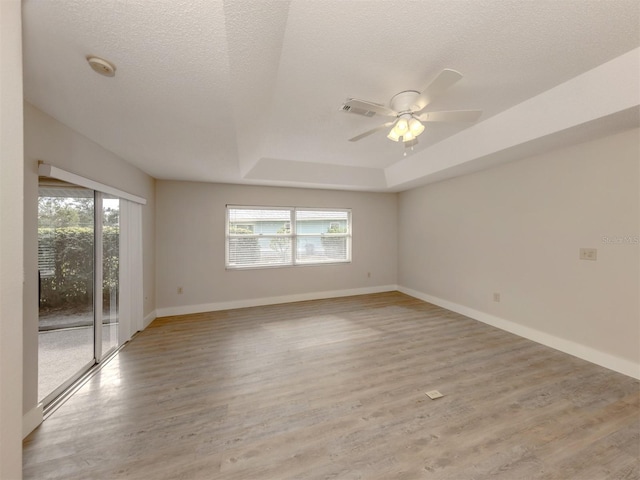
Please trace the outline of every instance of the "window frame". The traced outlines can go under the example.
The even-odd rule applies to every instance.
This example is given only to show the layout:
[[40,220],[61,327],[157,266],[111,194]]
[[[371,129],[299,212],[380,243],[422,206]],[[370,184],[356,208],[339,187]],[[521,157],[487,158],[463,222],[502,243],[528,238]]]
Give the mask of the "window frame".
[[[352,239],[353,235],[352,214],[352,208],[313,207],[272,206],[226,204],[225,209],[225,270],[244,270],[314,266],[347,264],[352,263]],[[291,238],[291,244],[290,262],[272,264],[242,265],[230,264],[230,238]],[[271,234],[255,233],[249,234],[235,235],[230,233],[231,221],[231,210],[289,210],[289,220],[284,223],[289,226],[289,231],[285,233],[275,233]],[[302,239],[311,237],[330,238],[345,238],[346,250],[344,259],[333,259],[313,262],[301,260],[299,256],[298,242]],[[346,233],[297,233],[298,213],[305,211],[330,212],[346,212]],[[331,225],[337,222],[331,221]],[[255,224],[258,222],[246,222]]]

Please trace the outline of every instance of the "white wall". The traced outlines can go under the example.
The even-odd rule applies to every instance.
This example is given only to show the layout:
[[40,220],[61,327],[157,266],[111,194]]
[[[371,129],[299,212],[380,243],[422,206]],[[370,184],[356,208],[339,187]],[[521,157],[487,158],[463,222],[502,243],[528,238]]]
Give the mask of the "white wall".
[[37,295],[37,228],[38,160],[71,172],[147,199],[147,205],[143,206],[143,263],[144,315],[153,315],[155,303],[155,180],[151,177],[95,143],[29,104],[24,104],[24,203],[25,207],[24,238],[24,265],[26,276],[24,299],[24,412],[28,421],[38,418],[32,413],[37,404],[38,300]]
[[0,5],[0,112],[0,406],[0,478],[10,480],[22,479],[22,342],[23,240],[22,236],[23,214],[22,204],[23,188],[22,170],[23,154],[22,69],[21,36],[21,2],[17,0],[1,0]]
[[[399,284],[408,292],[633,376],[640,376],[639,247],[638,243],[640,210],[639,191],[640,134],[637,129],[622,133],[402,193],[399,200]],[[597,262],[578,260],[580,247],[597,248]],[[501,302],[493,302],[493,292],[500,292]],[[621,243],[607,243],[606,237]]]
[[[383,290],[396,284],[397,262],[397,194],[352,192],[163,181],[158,181],[156,189],[157,289],[158,315],[165,315],[265,303],[257,299],[289,300],[324,296],[322,292]],[[351,208],[353,225],[353,261],[349,264],[245,270],[225,270],[225,204],[280,206],[335,207]],[[177,295],[177,286],[183,287],[185,293]]]

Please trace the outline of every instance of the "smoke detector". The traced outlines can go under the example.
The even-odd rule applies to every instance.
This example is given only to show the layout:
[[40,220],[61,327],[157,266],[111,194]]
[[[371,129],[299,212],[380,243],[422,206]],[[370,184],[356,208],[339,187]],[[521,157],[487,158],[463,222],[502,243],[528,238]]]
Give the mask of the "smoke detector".
[[87,60],[92,69],[96,72],[104,76],[113,77],[116,69],[114,65],[107,61],[101,58],[93,56],[87,56]]

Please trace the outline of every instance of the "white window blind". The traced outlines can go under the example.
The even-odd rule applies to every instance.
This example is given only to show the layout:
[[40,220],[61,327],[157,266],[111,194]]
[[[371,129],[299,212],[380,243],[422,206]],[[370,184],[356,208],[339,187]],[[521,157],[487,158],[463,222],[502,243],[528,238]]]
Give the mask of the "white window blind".
[[283,207],[227,206],[226,237],[226,268],[252,268],[335,263],[351,262],[351,211],[347,209],[330,209]]

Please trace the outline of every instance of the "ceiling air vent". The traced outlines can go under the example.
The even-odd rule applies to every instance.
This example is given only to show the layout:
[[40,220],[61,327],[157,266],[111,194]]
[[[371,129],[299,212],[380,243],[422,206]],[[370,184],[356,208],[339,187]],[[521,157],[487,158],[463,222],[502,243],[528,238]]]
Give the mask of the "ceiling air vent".
[[356,114],[368,117],[373,117],[375,114],[375,112],[368,110],[360,108],[354,107],[348,104],[344,104],[338,109],[341,111],[348,113]]

